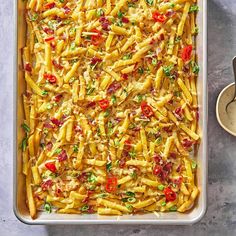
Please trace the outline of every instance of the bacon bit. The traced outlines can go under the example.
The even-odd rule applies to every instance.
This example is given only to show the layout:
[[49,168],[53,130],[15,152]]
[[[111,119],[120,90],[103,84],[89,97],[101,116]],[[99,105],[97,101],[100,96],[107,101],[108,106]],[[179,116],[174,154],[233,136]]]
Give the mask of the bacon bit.
[[59,64],[61,63],[58,63],[55,59],[51,61],[53,62],[51,63],[55,66],[54,67],[60,70],[63,69],[63,66]]
[[166,14],[164,15],[167,17],[171,17],[176,14],[176,12],[172,10],[168,10]]
[[170,162],[168,163],[163,166],[163,170],[169,173],[170,173],[170,172],[172,168],[172,163]]
[[43,182],[42,181],[41,186],[42,190],[45,191],[49,189],[52,185],[53,184],[52,180],[47,180]]
[[140,127],[134,127],[132,130],[136,132],[140,131]]
[[188,139],[183,139],[182,144],[185,149],[187,149],[191,147],[193,145],[193,141],[192,141]]
[[179,119],[181,119],[183,110],[181,109],[183,108],[179,107],[177,108],[176,108],[174,112],[176,117]]
[[162,159],[162,158],[159,154],[155,154],[153,157],[155,163],[160,163]]
[[108,31],[110,30],[110,24],[109,20],[105,17],[100,17],[99,21],[101,24],[103,30]]
[[149,44],[152,45],[156,43],[155,39],[152,38]]
[[124,80],[128,80],[128,74],[122,74],[121,76]]
[[42,29],[44,30],[43,31],[47,34],[54,34],[54,30],[47,27],[46,27]]
[[102,59],[97,57],[93,57],[91,60],[90,64],[92,65],[96,65],[98,63],[102,62]]
[[128,139],[126,141],[125,139],[124,145],[124,149],[128,151],[130,151],[132,147],[131,141]]
[[160,35],[160,39],[162,42],[165,38],[163,33],[161,34]]
[[91,214],[95,213],[94,212],[93,206],[89,206],[89,209],[88,207],[87,213]]
[[87,181],[88,176],[86,172],[81,173],[77,178],[78,180],[79,181],[83,183]]
[[198,122],[199,118],[199,110],[197,108],[196,115],[196,119]]
[[24,67],[25,71],[26,71],[30,73],[32,72],[32,68],[30,64],[30,63],[27,62],[25,65],[25,69]]
[[55,192],[56,197],[60,197],[62,192],[61,189],[57,188],[56,193]]
[[44,127],[46,128],[50,128],[48,129],[53,128],[54,128],[50,123],[46,122],[45,124],[44,122]]
[[163,127],[163,130],[168,133],[170,133],[172,131],[171,128],[172,127]]
[[182,168],[182,167],[181,163],[176,169],[176,172],[180,172]]
[[115,81],[114,82],[110,84],[107,90],[107,94],[110,95],[117,91],[117,90],[121,88],[121,84],[119,82]]
[[168,100],[168,104],[173,105],[173,101],[172,98],[169,102]]
[[53,146],[52,142],[48,142],[46,146],[46,148],[48,151],[52,151],[51,150]]
[[58,161],[60,162],[64,161],[68,158],[67,154],[65,150],[62,150],[60,154],[58,156]]
[[56,47],[56,45],[55,40],[54,42],[53,40],[50,44],[50,46],[51,46],[54,51]]
[[122,17],[122,22],[125,23],[129,23],[129,19],[125,17]]
[[183,180],[182,176],[181,176],[177,179],[172,179],[172,182],[178,186],[179,188]]
[[189,64],[183,66],[183,71],[187,73],[187,71],[188,73],[190,68]]
[[79,133],[83,133],[83,132],[82,128],[78,125],[77,124],[74,128],[75,132]]
[[153,170],[153,174],[157,176],[159,176],[163,171],[162,167],[160,165],[156,165]]
[[126,158],[124,157],[120,159],[119,162],[119,166],[120,168],[124,168],[126,164]]
[[59,127],[60,126],[62,125],[62,122],[59,120],[55,118],[51,118],[51,122],[55,125]]
[[43,7],[45,10],[54,8],[56,5],[53,1],[52,3],[47,3],[49,4],[44,5],[44,7]]
[[71,10],[68,6],[64,6],[66,7],[63,7],[64,11],[65,14],[69,14],[71,11]]
[[56,38],[54,36],[50,36],[52,37],[45,38],[45,42],[48,42],[54,40]]
[[172,158],[175,159],[176,159],[177,156],[176,153],[172,152],[168,155]]
[[96,103],[95,101],[91,101],[93,102],[89,102],[86,107],[89,108],[95,107]]
[[52,162],[48,163],[46,163],[45,166],[47,169],[54,173],[56,173],[57,170],[55,164]]
[[91,193],[92,195],[93,193],[93,191],[92,190],[88,190],[87,192],[87,196],[82,200],[82,203],[87,203],[89,201]]
[[60,94],[56,95],[53,99],[53,101],[58,102],[60,101],[63,96],[61,95],[63,94]]

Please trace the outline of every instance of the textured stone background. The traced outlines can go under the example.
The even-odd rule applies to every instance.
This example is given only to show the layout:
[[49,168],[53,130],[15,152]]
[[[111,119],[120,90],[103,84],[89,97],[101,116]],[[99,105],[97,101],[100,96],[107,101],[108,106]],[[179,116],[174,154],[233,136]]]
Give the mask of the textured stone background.
[[13,31],[13,0],[4,1],[0,0],[0,88],[0,179],[0,235],[18,235],[16,236],[31,235],[39,236],[48,235],[62,236],[69,235],[100,235],[104,236],[109,235],[124,235],[148,236],[158,235],[162,236],[202,235],[227,236],[236,235],[236,139],[228,134],[218,126],[215,116],[215,108],[216,98],[221,89],[232,81],[231,59],[236,55],[236,0],[208,0],[208,25],[209,29],[208,36],[208,61],[209,111],[209,181],[208,212],[201,222],[193,226],[155,226],[151,225],[141,226],[61,226],[31,226],[25,225],[18,221],[15,217],[12,210],[12,167],[13,111],[13,64],[12,56],[14,52],[13,47],[14,34]]

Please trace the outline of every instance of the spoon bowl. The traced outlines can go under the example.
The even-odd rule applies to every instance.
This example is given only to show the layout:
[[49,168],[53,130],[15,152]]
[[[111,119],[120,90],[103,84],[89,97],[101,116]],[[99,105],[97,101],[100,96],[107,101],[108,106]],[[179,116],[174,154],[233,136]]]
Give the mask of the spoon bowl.
[[[231,83],[222,90],[218,96],[216,104],[216,115],[218,123],[220,124],[223,129],[224,129],[229,133],[234,136],[236,136],[236,101],[234,102],[232,102],[232,98],[234,97],[235,91],[235,83]],[[227,105],[227,110],[225,109],[226,107]]]

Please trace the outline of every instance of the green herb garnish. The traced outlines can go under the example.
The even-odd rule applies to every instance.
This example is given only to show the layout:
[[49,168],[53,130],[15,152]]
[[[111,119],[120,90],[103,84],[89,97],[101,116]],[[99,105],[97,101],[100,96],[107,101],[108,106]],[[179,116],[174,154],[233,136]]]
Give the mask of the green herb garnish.
[[44,206],[44,210],[48,213],[51,213],[52,212],[52,208],[50,204],[51,203],[45,202]]
[[153,4],[153,0],[146,0],[146,3],[150,6],[154,5]]
[[78,153],[79,147],[78,149],[78,145],[74,145],[73,147],[73,151],[76,153]]
[[89,210],[89,206],[87,205],[82,206],[80,209],[82,212],[87,212]]
[[200,70],[200,68],[196,62],[193,62],[191,63],[192,67],[192,71],[194,74],[198,74]]
[[171,75],[171,71],[173,68],[173,66],[171,65],[167,66],[164,66],[163,68],[164,74],[168,77],[172,76]]
[[117,100],[115,95],[112,95],[111,98],[111,100],[113,104],[116,103]]
[[160,191],[164,190],[164,185],[158,185],[157,189],[158,187],[158,191],[159,189]]
[[62,150],[63,149],[57,148],[54,153],[55,154],[60,154]]
[[189,13],[195,12],[199,11],[199,6],[195,5],[191,5],[193,6],[190,6]]
[[132,191],[128,191],[127,190],[126,195],[130,197],[135,197],[135,193],[131,192]]
[[26,133],[30,133],[30,128],[27,124],[23,123],[21,126],[24,130]]
[[112,162],[108,162],[106,165],[106,169],[109,173],[111,171],[112,167]]

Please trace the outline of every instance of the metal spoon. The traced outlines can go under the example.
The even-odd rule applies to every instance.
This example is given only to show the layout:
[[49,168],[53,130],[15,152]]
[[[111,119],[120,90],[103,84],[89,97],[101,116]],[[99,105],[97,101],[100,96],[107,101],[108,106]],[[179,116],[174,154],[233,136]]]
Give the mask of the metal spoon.
[[234,87],[235,91],[234,92],[234,96],[232,100],[226,105],[226,111],[227,113],[227,109],[230,104],[236,101],[236,56],[235,56],[232,61],[233,67],[234,77],[235,83]]

